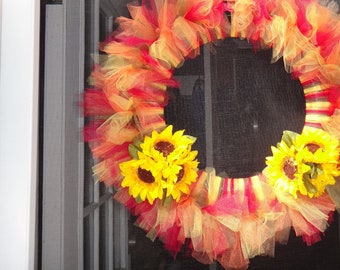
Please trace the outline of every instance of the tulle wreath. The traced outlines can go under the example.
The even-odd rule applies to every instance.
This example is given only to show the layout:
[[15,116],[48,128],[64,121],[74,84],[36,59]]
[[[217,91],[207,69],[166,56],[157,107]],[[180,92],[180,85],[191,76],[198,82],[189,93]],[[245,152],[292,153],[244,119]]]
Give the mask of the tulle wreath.
[[[199,261],[208,264],[216,260],[225,268],[241,269],[247,268],[250,258],[259,255],[274,256],[275,244],[287,242],[291,228],[309,245],[319,241],[322,233],[326,230],[333,212],[340,207],[339,155],[340,121],[339,113],[340,101],[340,19],[336,12],[337,6],[334,1],[298,0],[144,0],[141,5],[133,3],[127,5],[132,18],[119,17],[116,21],[119,27],[100,48],[105,55],[94,69],[89,80],[94,87],[86,90],[84,97],[84,113],[90,120],[84,131],[85,141],[89,142],[93,155],[98,161],[93,170],[95,178],[116,189],[115,199],[126,206],[137,219],[136,224],[145,230],[149,239],[161,238],[165,247],[176,255],[185,241],[189,238],[193,257]],[[166,126],[163,113],[166,102],[166,88],[179,86],[172,77],[173,71],[187,59],[198,55],[200,46],[227,37],[246,39],[253,44],[255,49],[272,48],[272,61],[283,59],[285,69],[299,79],[304,89],[306,104],[305,126],[302,134],[286,132],[277,147],[273,147],[273,156],[267,158],[267,166],[263,173],[239,179],[218,176],[213,168],[197,171],[196,153],[190,149],[194,139],[181,131],[173,134],[171,126]],[[232,16],[230,22],[226,15],[226,11]]]

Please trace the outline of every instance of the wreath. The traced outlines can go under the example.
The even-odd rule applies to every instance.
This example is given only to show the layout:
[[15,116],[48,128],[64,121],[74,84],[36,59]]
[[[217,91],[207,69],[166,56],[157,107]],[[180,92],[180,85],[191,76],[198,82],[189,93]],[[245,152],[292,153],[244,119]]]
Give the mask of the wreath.
[[[189,239],[193,257],[203,263],[212,263],[215,259],[225,268],[246,268],[250,258],[259,255],[274,255],[275,244],[287,242],[291,228],[309,245],[321,240],[322,233],[327,229],[333,212],[340,207],[339,153],[340,123],[339,111],[340,103],[340,18],[334,11],[337,7],[334,1],[298,0],[144,0],[141,5],[134,3],[127,5],[132,18],[120,17],[116,20],[118,27],[100,47],[104,54],[102,61],[96,65],[90,77],[92,88],[86,90],[84,97],[84,113],[90,120],[84,131],[85,141],[89,142],[93,156],[98,162],[93,169],[95,178],[116,189],[115,199],[126,206],[137,219],[136,224],[145,230],[151,240],[158,238],[162,240],[166,248],[176,255],[184,243]],[[266,158],[266,167],[261,173],[244,178],[230,178],[217,175],[213,168],[198,170],[197,151],[191,150],[196,138],[179,131],[174,132],[172,125],[166,125],[163,114],[167,99],[166,92],[167,87],[178,87],[178,83],[172,78],[174,69],[180,66],[186,59],[196,57],[200,51],[200,46],[227,37],[246,39],[257,49],[272,48],[272,61],[283,59],[285,69],[299,79],[304,91],[306,104],[305,124],[301,134],[285,130],[279,143],[272,147],[272,156]],[[231,14],[231,20],[227,18],[226,13]]]

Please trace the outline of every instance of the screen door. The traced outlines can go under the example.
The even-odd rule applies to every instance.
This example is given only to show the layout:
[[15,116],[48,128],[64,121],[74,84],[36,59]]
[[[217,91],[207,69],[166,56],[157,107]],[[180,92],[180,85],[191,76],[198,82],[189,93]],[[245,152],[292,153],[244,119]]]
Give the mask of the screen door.
[[[271,51],[260,51],[255,54],[251,46],[247,42],[234,39],[227,39],[217,44],[213,44],[201,48],[201,53],[196,59],[186,61],[184,65],[175,71],[174,78],[180,82],[180,89],[168,89],[169,103],[165,110],[166,122],[174,125],[175,129],[185,129],[187,133],[198,138],[194,146],[199,152],[200,167],[214,166],[218,173],[225,173],[231,177],[245,177],[263,170],[265,157],[270,155],[270,145],[274,145],[280,140],[283,130],[287,129],[298,132],[302,130],[305,115],[303,90],[298,81],[292,79],[284,69],[282,61],[270,65]],[[218,265],[203,265],[190,258],[189,249],[185,246],[175,259],[166,251],[158,241],[152,242],[146,238],[145,233],[133,225],[135,219],[127,213],[125,209],[111,200],[112,190],[106,188],[101,184],[94,184],[90,173],[85,176],[85,197],[84,204],[86,211],[84,222],[84,269],[91,269],[97,265],[102,269],[127,269],[132,270],[147,269],[151,270],[162,269],[223,269]],[[293,237],[288,247],[278,247],[276,259],[261,258],[252,260],[249,269],[335,269],[340,266],[340,257],[337,222],[327,232],[325,241],[309,248]],[[86,65],[85,75],[88,76],[96,59],[98,42],[103,41],[114,28],[114,21],[117,16],[128,16],[126,5],[128,1],[100,0],[96,1],[85,1],[86,27],[85,35],[86,49],[85,61]],[[99,202],[96,209],[86,207],[93,201]],[[90,154],[86,156],[88,166],[92,165]],[[97,247],[98,258],[92,255]]]
[[[275,144],[280,140],[283,130],[292,130],[298,132],[302,130],[305,115],[303,90],[299,82],[286,73],[282,60],[270,65],[271,50],[258,51],[255,55],[253,48],[244,40],[228,38],[220,42],[202,47],[197,58],[186,61],[183,66],[175,70],[174,78],[181,83],[180,89],[167,89],[169,101],[165,109],[166,122],[173,125],[176,130],[185,129],[187,133],[198,138],[193,147],[199,151],[198,158],[201,169],[212,165],[219,173],[234,177],[243,177],[263,171],[265,157],[270,155],[270,146]],[[185,244],[176,258],[166,251],[160,241],[150,241],[142,230],[134,225],[135,218],[128,213],[124,207],[116,203],[112,198],[115,191],[93,180],[91,168],[97,161],[92,159],[88,145],[80,145],[81,161],[81,181],[78,186],[79,192],[75,203],[80,204],[77,215],[78,232],[77,244],[71,247],[60,245],[60,249],[69,248],[72,255],[76,253],[78,262],[73,269],[94,270],[162,270],[179,269],[212,270],[223,269],[219,264],[203,265],[191,258],[189,246]],[[94,65],[100,61],[100,53],[98,47],[116,27],[115,20],[118,16],[129,16],[126,6],[131,0],[78,0],[79,6],[71,8],[69,18],[75,18],[73,12],[83,14],[79,16],[80,26],[78,57],[79,66],[77,71],[84,90],[89,86],[87,80]],[[251,260],[249,269],[304,269],[308,270],[327,269],[331,270],[340,269],[340,254],[338,217],[335,213],[335,220],[325,233],[323,241],[308,248],[292,231],[288,246],[277,246],[275,258],[258,257]],[[45,267],[54,255],[47,253],[43,257]],[[69,228],[66,220],[62,226]],[[67,14],[68,7],[63,4]],[[75,95],[73,101],[80,97]],[[81,119],[85,124],[87,119]],[[45,133],[48,127],[46,122]]]

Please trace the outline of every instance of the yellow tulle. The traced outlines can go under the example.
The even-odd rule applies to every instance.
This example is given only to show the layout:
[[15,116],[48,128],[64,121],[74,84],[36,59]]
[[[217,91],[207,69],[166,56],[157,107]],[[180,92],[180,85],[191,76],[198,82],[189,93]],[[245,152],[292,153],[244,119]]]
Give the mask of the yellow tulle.
[[340,110],[335,110],[334,114],[326,121],[322,122],[322,125],[325,130],[331,135],[339,140],[340,140]]
[[128,125],[131,120],[133,116],[133,112],[121,112],[113,115],[104,122],[97,130],[97,132],[105,137],[106,141],[112,143],[117,144],[121,144],[127,141],[131,141],[140,133],[137,129],[133,127]]

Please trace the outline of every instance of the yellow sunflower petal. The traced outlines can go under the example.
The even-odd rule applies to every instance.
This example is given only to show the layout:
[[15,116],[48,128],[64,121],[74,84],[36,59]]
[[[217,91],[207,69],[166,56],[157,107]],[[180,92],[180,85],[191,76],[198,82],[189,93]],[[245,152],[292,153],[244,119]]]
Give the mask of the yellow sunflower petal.
[[151,205],[155,199],[163,199],[163,183],[161,175],[159,171],[150,169],[148,166],[143,166],[146,164],[145,160],[130,160],[120,164],[121,173],[123,177],[122,181],[121,186],[129,189],[129,194],[134,198],[138,197],[143,201],[148,200]]
[[[197,169],[198,163],[196,159],[198,152],[190,150],[192,145],[196,139],[190,136],[184,135],[184,130],[176,131],[173,135],[173,127],[170,125],[160,132],[153,131],[151,136],[145,136],[144,140],[140,145],[140,150],[138,153],[138,160],[132,161],[121,165],[122,174],[124,178],[122,182],[122,187],[129,187],[129,191],[131,196],[135,197],[139,196],[141,200],[147,200],[151,203],[156,199],[163,199],[163,190],[166,190],[166,197],[170,196],[177,201],[181,198],[182,194],[188,194],[190,190],[189,186],[196,181],[197,175]],[[154,181],[151,183],[145,183],[137,171],[140,168],[152,174]]]
[[298,153],[297,158],[305,162],[322,163],[338,163],[339,154],[339,150],[338,148],[339,144],[338,140],[333,138],[326,132],[320,129],[309,127],[305,127],[300,135],[296,137],[295,145],[297,149]]
[[262,173],[269,179],[269,183],[277,189],[291,194],[296,197],[298,192],[305,193],[305,188],[303,184],[303,173],[309,170],[308,166],[302,163],[300,163],[296,160],[295,149],[293,146],[289,148],[284,142],[278,143],[278,147],[271,147],[273,156],[265,158],[267,166]]
[[190,190],[190,185],[195,182],[196,182],[197,178],[197,170],[193,163],[195,163],[195,161],[191,161],[186,163],[182,165],[182,171],[175,175],[176,174],[171,174],[167,179],[166,185],[167,189],[167,196],[172,196],[173,199],[177,201],[180,199],[182,194],[189,194]]

